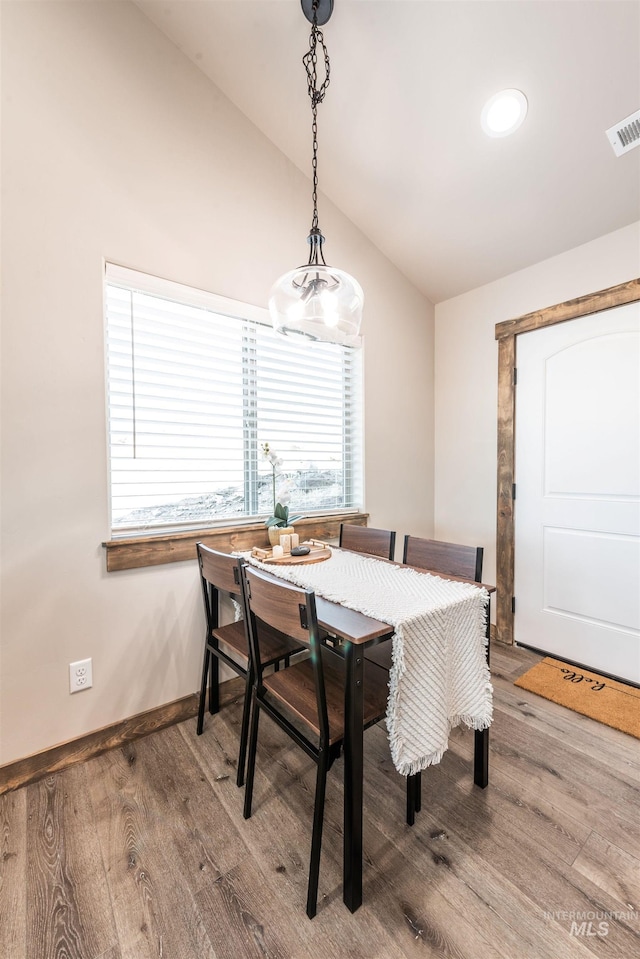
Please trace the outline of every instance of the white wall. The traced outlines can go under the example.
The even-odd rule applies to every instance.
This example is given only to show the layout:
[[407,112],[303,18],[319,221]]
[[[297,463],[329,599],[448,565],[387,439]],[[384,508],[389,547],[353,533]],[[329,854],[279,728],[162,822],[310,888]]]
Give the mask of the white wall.
[[435,483],[434,521],[436,538],[486,547],[483,580],[495,583],[497,436],[497,366],[498,350],[495,338],[495,324],[630,280],[640,275],[640,226],[640,221],[606,236],[436,306],[435,368],[436,372]]
[[[0,765],[195,691],[199,682],[202,624],[195,562],[107,574],[101,542],[108,538],[102,287],[102,259],[263,306],[272,281],[302,257],[310,215],[309,182],[130,3],[5,2],[1,4],[3,90],[2,135],[3,218],[2,441],[2,629],[0,635]],[[338,210],[321,197],[320,214],[332,260],[357,276],[365,291],[366,504],[372,524],[430,535],[433,528],[433,308]],[[94,689],[69,696],[68,662],[93,657]]]

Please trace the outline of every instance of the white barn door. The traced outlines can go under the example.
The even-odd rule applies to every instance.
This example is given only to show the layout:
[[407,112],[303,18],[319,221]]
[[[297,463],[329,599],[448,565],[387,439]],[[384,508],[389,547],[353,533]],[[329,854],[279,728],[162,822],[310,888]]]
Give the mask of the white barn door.
[[634,303],[521,335],[517,338],[515,554],[515,642],[635,683],[640,683],[640,303]]

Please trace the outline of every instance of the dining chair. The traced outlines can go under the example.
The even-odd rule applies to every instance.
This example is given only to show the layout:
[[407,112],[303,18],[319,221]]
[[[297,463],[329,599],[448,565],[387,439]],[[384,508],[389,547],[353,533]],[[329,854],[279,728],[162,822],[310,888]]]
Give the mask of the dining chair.
[[[264,712],[316,763],[317,769],[306,911],[310,920],[316,913],[327,773],[340,753],[345,735],[344,701],[345,697],[345,661],[338,653],[323,644],[317,620],[315,594],[280,580],[250,566],[244,566],[243,577],[251,653],[255,668],[244,806],[244,819],[251,818],[260,712]],[[308,646],[312,656],[272,675],[264,675],[263,662],[264,624],[290,636],[292,641]],[[387,697],[386,677],[378,667],[365,664],[364,701],[364,729],[378,722],[386,714]]]
[[[391,531],[342,523],[340,526],[339,547],[344,549],[392,560],[395,552],[395,531]],[[322,637],[324,641],[334,645],[339,645],[339,641],[322,630]]]
[[479,583],[482,579],[483,553],[483,547],[474,547],[433,540],[409,535],[405,535],[403,553],[403,563],[447,575],[459,577]]
[[[450,576],[458,577],[480,583],[482,579],[483,547],[472,547],[418,537],[407,534],[404,539],[403,556],[404,564]],[[421,772],[408,777],[407,786],[407,824],[414,825],[415,813],[421,810]],[[392,667],[392,641],[388,640],[365,651],[365,659],[381,668],[388,675]],[[478,768],[482,755],[485,768],[488,762],[486,735],[476,734],[474,762]],[[486,778],[488,773],[484,772],[482,777]]]
[[396,532],[391,531],[342,523],[340,526],[339,547],[346,549],[376,556],[391,560],[394,558]]
[[[220,625],[220,602],[225,595],[242,604],[241,568],[244,562],[241,558],[217,551],[198,542],[197,549],[206,625],[203,663],[197,719],[197,735],[203,732],[207,682],[209,686],[209,713],[216,714],[220,708],[219,685],[219,666],[222,661],[245,680],[244,699],[237,773],[237,786],[243,786],[250,710],[250,695],[253,678],[250,662],[246,617],[226,625]],[[305,648],[288,637],[269,628],[265,628],[262,650],[263,659],[262,666],[273,665],[276,670],[281,664],[289,665],[291,655]]]

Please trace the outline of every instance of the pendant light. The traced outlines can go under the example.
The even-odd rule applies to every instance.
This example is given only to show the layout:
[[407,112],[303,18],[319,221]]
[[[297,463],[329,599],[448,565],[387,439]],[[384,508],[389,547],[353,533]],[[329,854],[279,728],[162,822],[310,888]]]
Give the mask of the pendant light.
[[[317,163],[318,142],[317,137],[317,107],[323,100],[329,83],[330,62],[321,27],[328,21],[333,11],[333,0],[301,0],[303,12],[312,25],[308,51],[303,58],[312,110],[313,157],[312,164],[313,186],[313,213],[308,242],[310,246],[308,263],[284,274],[274,285],[269,296],[269,309],[273,325],[277,332],[287,335],[297,334],[308,339],[357,347],[361,345],[359,334],[364,298],[363,292],[358,282],[346,272],[327,265],[323,253],[324,237],[318,224],[317,194],[318,186]],[[324,78],[319,84],[317,71],[319,52],[323,58]]]

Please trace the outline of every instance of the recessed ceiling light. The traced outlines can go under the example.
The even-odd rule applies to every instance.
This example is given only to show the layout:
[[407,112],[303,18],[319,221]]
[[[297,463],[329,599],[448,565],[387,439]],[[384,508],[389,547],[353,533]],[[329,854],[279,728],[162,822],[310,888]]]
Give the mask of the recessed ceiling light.
[[482,127],[486,134],[493,137],[502,137],[513,133],[522,123],[526,116],[528,105],[525,95],[517,89],[507,89],[496,94],[488,100],[483,109],[481,117]]

